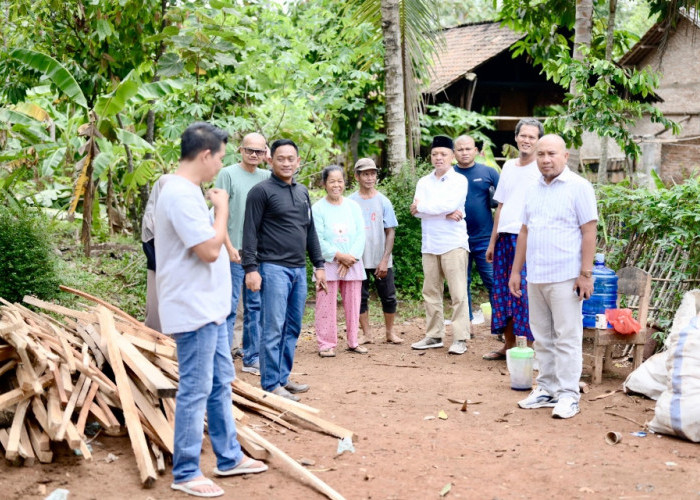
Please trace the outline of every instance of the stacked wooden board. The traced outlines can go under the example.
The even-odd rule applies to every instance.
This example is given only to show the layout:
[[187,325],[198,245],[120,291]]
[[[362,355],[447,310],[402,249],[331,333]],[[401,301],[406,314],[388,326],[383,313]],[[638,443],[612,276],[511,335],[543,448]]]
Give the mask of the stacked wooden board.
[[[166,460],[173,452],[175,401],[178,379],[178,369],[175,344],[171,338],[149,328],[111,304],[77,290],[61,287],[65,291],[76,294],[95,304],[76,310],[27,296],[23,300],[35,310],[20,304],[12,304],[0,299],[0,411],[10,415],[10,429],[0,428],[0,443],[7,459],[15,463],[52,462],[52,442],[66,442],[71,449],[78,450],[86,460],[92,459],[85,435],[86,424],[96,421],[104,433],[118,435],[126,429],[135,457],[143,487],[152,487],[159,473],[165,473]],[[299,425],[309,425],[322,432],[340,438],[354,438],[352,432],[322,418],[318,409],[279,397],[237,379],[233,385],[233,411],[241,444],[249,455],[262,460],[274,459],[330,498],[343,497],[247,425],[251,414],[261,416],[290,431],[297,432]]]

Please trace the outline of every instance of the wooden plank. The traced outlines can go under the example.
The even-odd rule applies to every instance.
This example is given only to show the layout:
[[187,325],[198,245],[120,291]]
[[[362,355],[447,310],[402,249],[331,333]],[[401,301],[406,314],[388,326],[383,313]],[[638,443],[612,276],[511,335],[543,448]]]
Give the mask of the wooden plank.
[[147,420],[164,445],[166,450],[172,455],[174,452],[174,427],[171,426],[164,414],[158,409],[153,406],[141,392],[133,381],[129,381],[136,406],[143,412],[144,416]]
[[281,450],[246,426],[240,426],[237,430],[239,435],[256,443],[264,448],[274,457],[278,459],[292,471],[300,476],[311,484],[316,490],[332,500],[344,500],[344,497],[304,467]]
[[80,450],[85,460],[92,460],[92,455],[83,439],[81,438],[72,422],[69,422],[66,428],[65,435],[65,439],[71,449],[76,449]]
[[87,397],[88,392],[93,384],[92,380],[87,378],[84,374],[81,373],[81,376],[86,378],[80,391],[76,404],[76,408],[82,408],[84,404]]
[[140,337],[126,333],[124,333],[123,338],[135,346],[141,349],[171,360],[177,360],[176,353],[176,347],[165,345],[159,343],[144,339]]
[[144,487],[152,487],[156,479],[156,473],[153,465],[132,393],[125,367],[121,359],[121,353],[116,339],[117,334],[114,328],[114,320],[109,310],[101,306],[97,309],[101,333],[107,344],[110,362],[114,373],[119,396],[130,439],[140,473],[141,482]]
[[83,325],[77,325],[76,330],[78,334],[84,342],[88,345],[95,360],[97,367],[101,369],[104,364],[105,359],[101,350],[98,345],[88,331]]
[[88,387],[88,391],[82,405],[76,425],[78,432],[81,436],[84,435],[84,429],[87,422],[87,418],[89,414],[96,394],[99,387],[95,382],[91,382],[85,386]]
[[166,417],[171,426],[174,428],[175,422],[175,398],[164,398],[160,400]]
[[[3,448],[7,448],[8,441],[9,437],[7,429],[2,428],[4,429],[0,429],[0,444],[1,444]],[[21,460],[18,456],[14,461],[13,460],[10,465],[17,466],[21,465]],[[2,300],[1,296],[0,300]]]
[[302,410],[311,414],[319,414],[320,410],[316,408],[278,396],[274,394],[253,386],[237,378],[233,382],[232,386],[234,391],[241,395],[277,410],[285,411]]
[[51,386],[48,391],[47,396],[46,414],[47,418],[47,425],[45,428],[51,439],[56,440],[56,436],[59,428],[60,428],[62,420],[62,412],[58,392],[55,386]]
[[34,417],[43,430],[50,436],[48,433],[49,428],[48,423],[48,418],[46,409],[43,404],[40,396],[34,396],[31,400],[31,404],[32,410]]
[[27,295],[23,297],[23,302],[32,305],[36,307],[63,315],[82,320],[91,323],[97,321],[96,315],[92,313],[70,309],[65,307],[38,299],[38,298]]
[[168,376],[177,383],[179,380],[179,372],[177,363],[161,357],[157,356],[154,361],[154,364],[164,372]]
[[[6,392],[0,395],[0,410],[4,410],[13,406],[23,400],[29,398],[35,394],[32,392],[26,392],[18,388]],[[48,386],[52,380],[52,375],[48,374],[43,376],[39,380],[43,391],[43,387]]]
[[[176,385],[169,379],[157,368],[132,344],[125,339],[115,330],[113,336],[116,344],[120,350],[121,358],[126,364],[139,378],[153,394],[161,398],[170,397],[175,397],[177,390]],[[111,351],[110,353],[110,364],[111,362]]]
[[110,423],[110,427],[121,427],[120,421],[116,418],[106,402],[105,401],[103,396],[99,391],[95,397],[97,403]]
[[64,335],[62,335],[58,328],[53,325],[54,324],[49,323],[49,327],[53,330],[60,343],[65,355],[65,359],[68,363],[68,368],[70,373],[72,374],[76,372],[76,367],[74,358],[67,340]]
[[[67,396],[72,395],[74,388],[71,375],[67,365],[64,363],[59,364],[59,372],[61,376],[62,384]],[[68,402],[64,403],[62,400],[62,404],[66,404]]]
[[4,375],[6,373],[14,368],[18,366],[17,360],[13,359],[4,364],[0,369],[0,376]]
[[19,457],[20,436],[26,414],[30,403],[29,399],[24,399],[17,404],[11,427],[10,428],[8,442],[5,448],[6,452],[5,456],[8,460],[12,461]]
[[34,452],[38,459],[42,463],[51,463],[53,458],[53,454],[50,448],[50,441],[48,435],[40,430],[38,426],[32,422],[28,421],[27,426],[30,441]]
[[[38,379],[39,378],[35,371],[32,363],[28,356],[27,352],[25,348],[17,349],[18,354],[19,354],[22,366],[22,370],[26,373],[27,377],[27,381],[30,385],[31,389],[36,393],[41,393],[41,385]],[[30,390],[30,387],[23,387],[23,390]]]
[[81,373],[72,393],[69,401],[65,408],[61,422],[56,434],[56,440],[60,441],[63,440],[66,430],[74,411],[78,398],[83,386],[86,382],[86,378],[84,374]]
[[246,434],[237,433],[237,438],[241,446],[245,451],[247,455],[257,460],[261,460],[268,461],[270,458],[270,453],[266,449],[250,439]]
[[245,398],[237,394],[233,394],[232,397],[233,401],[238,405],[247,407],[257,412],[263,416],[293,432],[297,433],[298,431],[297,427],[282,419],[281,417],[282,413],[277,413],[268,407],[256,403],[248,400]]
[[60,373],[59,366],[55,365],[52,370],[53,375],[55,380],[55,387],[56,387],[60,402],[63,405],[67,404],[68,400],[68,397],[65,390],[63,386],[63,379]]
[[162,451],[158,446],[151,442],[151,449],[156,460],[156,469],[159,475],[164,475],[166,470],[165,467],[165,460],[164,455]]
[[27,466],[31,466],[35,464],[36,458],[26,427],[26,423],[21,426],[20,433],[20,442],[19,451],[20,455],[24,460],[23,465]]

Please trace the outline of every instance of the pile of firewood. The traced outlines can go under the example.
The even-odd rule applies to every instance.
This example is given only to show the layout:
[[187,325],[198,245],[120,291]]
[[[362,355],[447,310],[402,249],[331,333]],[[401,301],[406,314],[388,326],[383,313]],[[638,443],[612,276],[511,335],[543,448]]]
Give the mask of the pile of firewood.
[[[166,459],[173,454],[175,395],[177,390],[178,372],[175,343],[170,337],[157,332],[110,304],[77,290],[61,287],[65,291],[76,294],[97,304],[79,311],[25,296],[24,302],[38,309],[52,313],[35,312],[20,304],[11,304],[0,297],[0,383],[0,423],[4,415],[9,428],[0,428],[0,441],[7,459],[16,464],[53,461],[52,442],[66,442],[71,449],[78,450],[86,460],[92,459],[85,435],[86,424],[96,421],[103,432],[117,436],[126,429],[131,443],[143,487],[152,487],[158,473],[165,473]],[[275,459],[331,499],[343,497],[247,425],[249,416],[241,407],[295,433],[299,424],[309,424],[322,432],[343,439],[353,439],[353,433],[320,417],[318,409],[279,397],[236,379],[233,385],[233,411],[236,418],[239,441],[248,454],[257,459]]]

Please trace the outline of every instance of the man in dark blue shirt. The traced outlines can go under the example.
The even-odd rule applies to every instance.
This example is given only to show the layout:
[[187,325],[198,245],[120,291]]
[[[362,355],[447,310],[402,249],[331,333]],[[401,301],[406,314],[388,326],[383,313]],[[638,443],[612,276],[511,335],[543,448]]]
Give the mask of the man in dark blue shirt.
[[455,140],[455,157],[458,163],[454,166],[454,170],[468,178],[468,191],[464,209],[465,210],[470,249],[467,270],[468,285],[467,283],[470,317],[473,321],[471,295],[470,291],[472,267],[474,263],[489,294],[489,300],[491,301],[493,278],[493,271],[492,264],[486,260],[486,251],[488,247],[493,226],[493,219],[491,207],[491,194],[498,184],[499,175],[495,168],[474,162],[479,151],[473,138],[467,135],[462,135]]

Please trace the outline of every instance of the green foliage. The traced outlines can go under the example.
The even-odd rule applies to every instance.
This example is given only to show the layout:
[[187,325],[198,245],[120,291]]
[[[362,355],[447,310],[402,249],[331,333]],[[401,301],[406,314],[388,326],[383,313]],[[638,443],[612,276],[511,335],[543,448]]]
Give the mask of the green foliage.
[[11,302],[21,301],[23,296],[29,294],[45,298],[54,297],[58,291],[58,279],[55,259],[48,231],[46,219],[32,212],[16,207],[12,209],[0,204],[0,272],[2,276],[0,283],[0,296]]
[[389,198],[393,205],[399,224],[397,228],[393,253],[393,261],[396,287],[401,299],[422,299],[422,288],[423,280],[421,248],[422,237],[420,220],[410,213],[410,206],[413,201],[416,185],[419,179],[432,170],[430,164],[418,163],[414,172],[407,164],[398,174],[384,180],[378,188]]
[[493,143],[483,131],[495,129],[494,122],[484,115],[445,103],[435,105],[427,105],[427,111],[421,118],[421,141],[424,146],[428,146],[435,135],[445,135],[454,139],[459,135],[468,134],[473,138],[477,144],[482,144],[481,149],[486,155],[490,154]]
[[[642,152],[630,133],[631,126],[645,113],[650,115],[652,121],[660,123],[677,134],[680,130],[679,125],[664,117],[658,109],[645,101],[658,85],[658,76],[646,69],[642,71],[623,69],[604,59],[605,36],[604,31],[607,23],[594,19],[592,35],[593,41],[591,49],[581,48],[584,61],[573,60],[571,51],[573,43],[572,37],[575,17],[575,3],[562,0],[543,2],[536,0],[504,0],[500,19],[508,26],[525,34],[524,38],[513,45],[513,56],[527,53],[551,80],[568,89],[572,81],[576,81],[574,94],[567,93],[565,99],[568,109],[567,113],[547,120],[545,127],[548,131],[561,134],[570,146],[581,147],[583,131],[592,131],[603,137],[611,137],[630,156],[638,157]],[[622,54],[635,38],[631,33],[616,31],[615,36],[614,53]]]
[[[665,308],[654,313],[655,319],[663,325],[669,324],[684,292],[690,287],[683,280],[700,279],[700,177],[666,189],[651,190],[644,188],[615,185],[597,186],[597,193],[599,212],[599,241],[607,253],[606,260],[614,270],[631,264],[648,269],[654,259],[659,267],[657,273],[671,279],[670,289],[675,290],[674,298]],[[669,257],[675,252],[681,252],[681,258],[675,262]]]

